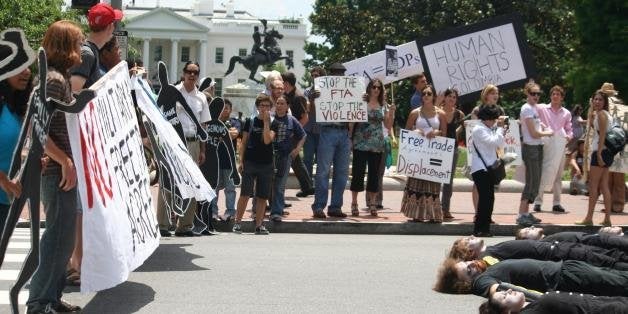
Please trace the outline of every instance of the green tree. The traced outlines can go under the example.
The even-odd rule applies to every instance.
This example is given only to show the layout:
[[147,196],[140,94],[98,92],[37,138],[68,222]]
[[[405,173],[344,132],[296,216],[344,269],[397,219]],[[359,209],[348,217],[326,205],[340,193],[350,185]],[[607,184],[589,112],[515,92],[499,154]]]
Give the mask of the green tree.
[[79,17],[82,13],[77,10],[64,9],[64,0],[4,0],[0,2],[0,30],[11,28],[19,28],[23,29],[31,46],[35,49],[39,47],[46,31],[49,25],[56,21],[64,19],[80,22]]

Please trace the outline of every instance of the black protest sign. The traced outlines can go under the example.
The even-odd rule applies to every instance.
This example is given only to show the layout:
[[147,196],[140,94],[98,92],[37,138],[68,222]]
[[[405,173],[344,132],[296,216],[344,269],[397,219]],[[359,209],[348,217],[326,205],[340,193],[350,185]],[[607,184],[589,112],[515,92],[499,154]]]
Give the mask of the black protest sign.
[[[39,261],[40,192],[40,183],[42,167],[41,160],[48,137],[48,130],[53,114],[56,110],[73,113],[80,112],[96,94],[90,90],[81,90],[72,103],[67,104],[55,99],[48,98],[46,94],[47,62],[45,51],[40,47],[38,54],[39,84],[34,89],[29,100],[28,109],[13,158],[9,173],[11,177],[17,176],[23,187],[22,194],[12,202],[0,241],[0,267],[4,259],[9,241],[24,206],[28,201],[31,220],[31,250],[28,254],[16,281],[10,292],[10,298],[13,312],[17,313],[18,308],[17,297],[20,290],[38,267]],[[25,160],[21,161],[20,155],[30,133],[30,148]]]
[[515,86],[519,87],[530,77],[535,76],[535,69],[525,41],[525,34],[521,20],[518,15],[506,15],[474,24],[448,30],[417,41],[425,70],[435,88],[439,92],[451,87],[459,91],[462,103],[477,100],[480,92],[486,84],[492,84],[506,88]]

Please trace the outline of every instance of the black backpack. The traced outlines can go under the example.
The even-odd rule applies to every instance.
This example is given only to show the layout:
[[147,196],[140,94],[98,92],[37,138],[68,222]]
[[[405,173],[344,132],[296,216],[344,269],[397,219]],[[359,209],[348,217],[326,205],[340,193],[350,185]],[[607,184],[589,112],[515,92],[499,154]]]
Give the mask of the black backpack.
[[606,134],[605,141],[605,145],[608,150],[614,155],[618,153],[623,151],[626,144],[626,131],[621,126],[619,119],[613,119],[611,127]]

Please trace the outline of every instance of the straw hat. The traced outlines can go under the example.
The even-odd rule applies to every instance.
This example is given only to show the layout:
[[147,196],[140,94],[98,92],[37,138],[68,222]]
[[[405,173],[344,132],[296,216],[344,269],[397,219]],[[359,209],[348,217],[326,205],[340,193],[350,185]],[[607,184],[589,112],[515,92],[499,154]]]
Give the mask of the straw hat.
[[613,83],[605,82],[600,89],[602,92],[608,96],[617,96],[619,92],[614,89],[614,85]]

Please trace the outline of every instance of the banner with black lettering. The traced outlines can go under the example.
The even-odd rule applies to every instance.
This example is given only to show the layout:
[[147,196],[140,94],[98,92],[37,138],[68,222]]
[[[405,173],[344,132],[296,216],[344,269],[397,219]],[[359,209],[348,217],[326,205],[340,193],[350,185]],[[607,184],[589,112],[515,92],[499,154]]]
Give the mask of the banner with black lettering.
[[346,69],[345,74],[352,76],[362,76],[368,79],[379,78],[386,84],[416,75],[423,72],[423,66],[416,42],[412,41],[392,48],[397,51],[396,57],[397,59],[397,75],[387,75],[387,63],[388,57],[387,50],[383,50],[348,62],[343,63]]
[[452,170],[453,155],[455,148],[455,139],[444,137],[437,137],[430,139],[419,134],[415,131],[401,129],[399,136],[399,145],[397,165],[397,173],[410,177],[440,183],[449,184],[453,175]]
[[331,122],[366,122],[368,119],[366,102],[364,102],[362,98],[366,90],[364,78],[356,76],[324,76],[315,78],[314,86],[316,90],[320,91],[320,96],[316,101],[316,121],[320,123]]
[[144,155],[142,142],[132,98],[127,65],[124,60],[89,88],[96,92],[96,98],[89,102],[84,110],[77,114],[66,114],[69,137],[78,178],[78,186],[83,212],[83,255],[81,271],[81,293],[92,292],[111,288],[127,280],[129,273],[142,264],[154,251],[159,244],[159,232],[151,196],[147,166]]

